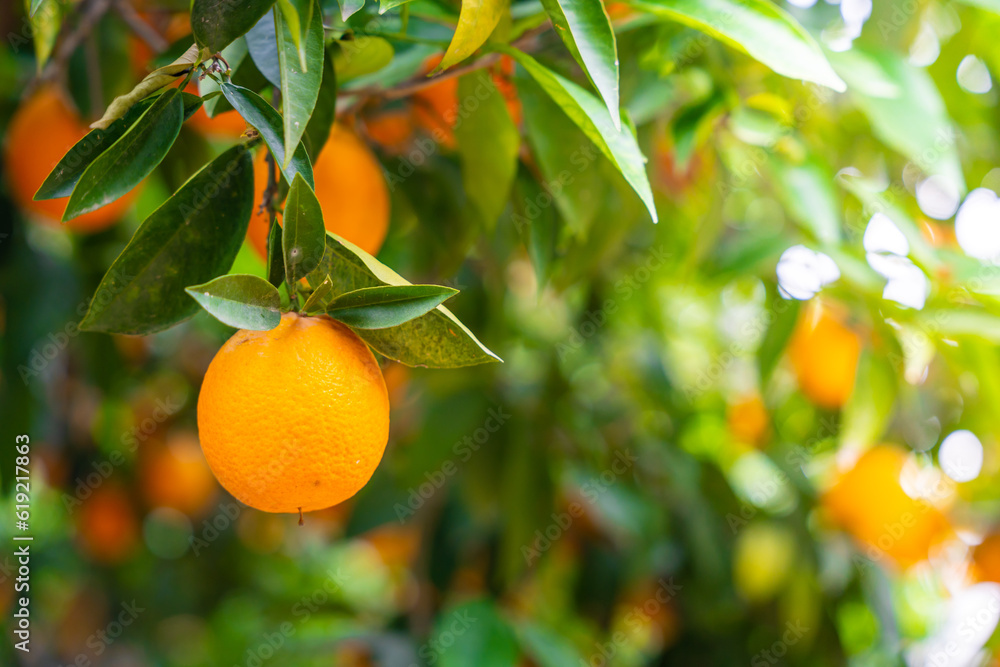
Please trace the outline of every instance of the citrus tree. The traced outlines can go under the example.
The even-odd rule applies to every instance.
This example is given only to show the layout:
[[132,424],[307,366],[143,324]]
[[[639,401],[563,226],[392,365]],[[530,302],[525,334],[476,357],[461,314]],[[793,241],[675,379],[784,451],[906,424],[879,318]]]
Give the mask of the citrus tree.
[[[2,382],[4,439],[30,435],[37,578],[32,589],[36,656],[60,664],[211,665],[317,664],[446,665],[846,664],[982,664],[998,650],[1000,532],[995,531],[1000,357],[997,101],[990,72],[1000,63],[995,2],[695,0],[378,0],[31,1],[3,10],[9,48],[0,58],[4,127]],[[21,609],[14,577],[0,568],[0,606]],[[12,515],[20,501],[13,459],[0,461]]]

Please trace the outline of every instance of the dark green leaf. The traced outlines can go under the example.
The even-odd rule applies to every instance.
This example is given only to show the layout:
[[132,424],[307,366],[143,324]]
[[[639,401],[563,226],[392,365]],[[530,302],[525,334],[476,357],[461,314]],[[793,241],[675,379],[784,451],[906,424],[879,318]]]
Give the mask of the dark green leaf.
[[292,182],[284,205],[283,218],[282,246],[286,280],[290,291],[303,278],[317,267],[324,256],[326,237],[321,207],[315,194],[299,173]]
[[327,306],[333,295],[333,284],[330,277],[326,276],[322,282],[315,288],[303,305],[302,312],[308,314],[317,314],[325,312]]
[[515,635],[492,601],[479,600],[464,603],[440,612],[430,646],[449,646],[437,654],[439,667],[513,667],[518,664],[519,650]]
[[[452,368],[501,361],[495,354],[488,349],[444,306],[439,306],[424,315],[397,327],[377,330],[357,330],[358,335],[382,355],[408,365],[441,368]],[[410,283],[367,253],[337,235],[327,232],[326,252],[320,266],[310,277],[310,284],[318,284],[327,274],[331,277],[336,292],[341,293],[363,288],[384,285],[410,285]]]
[[616,167],[644,203],[654,222],[658,220],[651,189],[645,170],[645,159],[640,150],[631,127],[626,123],[617,129],[603,104],[591,94],[575,84],[544,67],[526,53],[507,47],[497,47],[500,51],[514,58]]
[[280,322],[281,318],[280,310],[281,297],[277,289],[265,280],[256,276],[244,274],[222,276],[206,283],[186,288],[186,292],[214,317],[226,325],[241,329],[264,331],[275,328]]
[[354,328],[367,329],[382,329],[400,325],[425,314],[458,292],[452,288],[434,285],[387,285],[375,287],[363,288],[342,294],[331,301],[326,311],[328,315]]
[[337,79],[330,53],[326,51],[324,56],[322,80],[316,104],[305,130],[304,141],[311,157],[315,162],[328,139],[335,119],[337,96]]
[[808,32],[789,14],[767,0],[633,0],[630,4],[639,10],[693,27],[744,51],[776,72],[787,77],[814,82],[842,92],[847,88],[827,61],[822,49]]
[[456,123],[455,132],[462,163],[462,177],[467,195],[482,217],[487,226],[491,228],[505,207],[516,171],[520,140],[520,133],[509,116],[504,97],[498,92],[488,73],[481,71],[460,78],[458,88],[459,99],[476,99],[480,104]]
[[323,72],[324,36],[321,11],[317,8],[314,12],[309,23],[304,45],[306,68],[300,63],[299,54],[294,42],[291,28],[280,11],[275,13],[279,63],[281,72],[282,112],[284,131],[285,158],[282,162],[283,168],[288,166],[292,152],[299,145],[317,101]]
[[605,102],[616,128],[620,128],[621,119],[619,105],[619,68],[616,39],[602,0],[543,0],[543,5],[555,29]]
[[280,67],[274,13],[274,9],[264,15],[245,36],[248,51],[251,58],[260,72],[274,86],[280,89],[281,83]]
[[289,183],[300,173],[311,188],[314,182],[311,162],[303,146],[299,145],[287,166],[283,166],[285,155],[282,137],[282,122],[280,114],[268,103],[257,94],[245,88],[229,83],[222,83],[222,90],[226,98],[245,120],[249,124],[256,128],[275,157],[278,166]]
[[282,246],[282,228],[272,216],[268,240],[268,253],[267,270],[268,280],[274,287],[279,287],[285,278],[285,273]]
[[177,89],[170,89],[158,97],[155,101],[130,128],[84,170],[73,190],[63,216],[63,222],[97,209],[121,197],[137,185],[159,164],[175,141],[183,123],[184,105]]
[[253,205],[253,181],[252,160],[245,146],[237,146],[228,150],[202,169],[146,219],[104,277],[81,324],[81,329],[126,334],[148,334],[165,329],[195,314],[200,307],[184,291],[187,286],[200,284],[228,271],[245,237]]
[[272,7],[274,0],[244,0],[237,2],[230,0],[193,0],[191,8],[191,24],[194,35],[199,43],[206,46],[213,52],[219,52],[239,37],[247,33]]
[[547,282],[555,253],[558,234],[558,217],[553,207],[540,205],[551,200],[549,195],[544,192],[541,187],[526,171],[522,170],[518,175],[514,187],[512,223],[526,247],[536,274],[536,279],[539,289]]

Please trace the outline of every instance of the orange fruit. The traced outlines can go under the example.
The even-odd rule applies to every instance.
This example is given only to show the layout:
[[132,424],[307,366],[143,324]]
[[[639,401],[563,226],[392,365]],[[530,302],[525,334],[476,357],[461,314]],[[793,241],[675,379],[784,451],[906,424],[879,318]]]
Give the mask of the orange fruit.
[[857,366],[861,350],[861,340],[858,334],[846,325],[831,307],[814,302],[803,309],[789,345],[790,359],[801,390],[808,398],[821,407],[835,409],[843,407],[853,390]]
[[948,528],[947,520],[939,510],[925,500],[913,498],[906,494],[900,483],[900,476],[908,456],[907,452],[897,446],[879,445],[865,452],[850,470],[840,476],[822,497],[821,504],[831,519],[856,538],[870,547],[869,554],[879,556],[884,553],[901,565],[909,566],[926,558],[931,547],[942,539]]
[[171,507],[194,517],[203,513],[215,497],[217,485],[203,455],[196,434],[189,432],[184,432],[170,437],[164,447],[149,446],[143,453],[140,469],[140,478],[144,498],[150,507]]
[[389,153],[398,154],[406,152],[412,142],[414,131],[414,125],[409,112],[401,109],[394,109],[366,118],[364,122],[367,135],[376,143]]
[[107,564],[117,563],[128,557],[135,549],[139,540],[139,525],[129,497],[123,489],[106,481],[102,486],[98,487],[90,498],[86,499],[76,511],[76,526],[81,550],[96,561]]
[[[380,164],[369,148],[353,132],[336,123],[313,168],[316,194],[321,206],[326,229],[345,238],[372,255],[378,254],[387,233],[389,220],[389,193]],[[248,230],[248,238],[261,257],[266,259],[266,247],[269,228],[269,215],[255,208]],[[254,163],[255,193],[263,193],[267,185],[268,171],[264,151],[260,151]]]
[[269,331],[238,331],[218,352],[207,370],[198,401],[197,415],[201,446],[212,470],[224,488],[245,504],[267,512],[313,511],[335,505],[351,497],[367,483],[380,461],[388,439],[389,402],[383,377],[369,348],[346,326],[328,318],[305,317],[285,312],[278,327]]
[[[453,127],[459,115],[458,84],[458,77],[450,77],[413,93],[412,100],[414,121],[446,149],[453,149],[456,145]],[[521,116],[521,105],[516,93],[516,89],[511,81],[514,70],[514,60],[504,55],[492,75],[494,84],[505,99],[508,111],[515,124],[520,124]],[[425,61],[425,68],[428,72],[434,69],[441,60],[441,56],[434,56]]]
[[[12,196],[20,208],[48,224],[59,227],[68,199],[32,200],[33,196],[52,170],[74,144],[90,131],[86,124],[73,112],[54,88],[46,87],[40,89],[22,103],[13,116],[8,127],[4,155],[4,168]],[[64,227],[79,232],[95,232],[106,228],[118,221],[133,202],[138,189],[134,190],[101,208],[68,221]]]
[[973,549],[972,556],[973,561],[972,566],[973,575],[977,581],[985,581],[1000,582],[1000,533],[992,533]]
[[759,394],[753,393],[727,405],[726,418],[729,430],[738,441],[748,444],[759,445],[768,434],[769,426],[769,414]]

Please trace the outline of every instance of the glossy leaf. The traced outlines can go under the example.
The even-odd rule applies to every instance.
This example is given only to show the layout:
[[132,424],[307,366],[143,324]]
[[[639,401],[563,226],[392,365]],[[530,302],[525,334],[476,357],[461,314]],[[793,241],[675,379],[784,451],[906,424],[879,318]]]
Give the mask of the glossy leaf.
[[306,47],[308,28],[311,23],[314,10],[313,0],[278,0],[278,5],[285,22],[290,28],[291,36],[299,55],[301,69],[307,69],[306,52]]
[[[231,109],[221,92],[220,84],[213,78],[209,76],[198,79],[198,93],[205,100],[203,104],[206,114],[213,119],[217,114]],[[221,53],[231,69],[233,77],[237,73],[249,54],[246,38],[239,38],[226,47]],[[215,97],[207,97],[215,93]]]
[[436,285],[386,285],[359,289],[342,294],[331,301],[327,308],[327,314],[353,328],[370,329],[382,329],[401,325],[425,314],[459,292],[455,289]]
[[206,283],[186,288],[185,291],[216,319],[229,326],[240,329],[264,331],[275,328],[281,321],[281,298],[277,289],[265,280],[254,275],[236,274],[222,276]]
[[[34,195],[35,200],[55,199],[69,196],[87,167],[120,138],[142,115],[157,98],[150,98],[137,104],[127,111],[124,117],[115,121],[107,129],[93,129],[81,139],[61,158]],[[197,96],[181,92],[185,119],[196,111],[201,102]]]
[[141,335],[163,330],[195,314],[200,306],[185,293],[185,287],[201,284],[228,271],[245,237],[253,205],[253,180],[252,163],[248,150],[241,145],[230,149],[205,166],[145,220],[101,281],[81,326],[85,330]]
[[327,142],[336,117],[337,91],[338,82],[330,52],[324,51],[322,79],[316,104],[305,130],[303,138],[309,153],[313,160],[317,159],[321,151]]
[[290,290],[303,278],[317,267],[324,256],[326,237],[321,207],[315,194],[299,173],[293,181],[286,198],[282,218],[282,245],[286,282]]
[[305,68],[300,62],[299,55],[292,36],[292,30],[281,12],[275,12],[279,64],[281,72],[282,116],[284,131],[285,156],[281,166],[286,168],[300,142],[317,101],[323,72],[324,36],[321,13],[318,8],[312,15],[305,38]]
[[346,21],[352,16],[364,7],[365,0],[338,0],[341,10],[341,15],[343,20]]
[[629,4],[639,10],[690,26],[744,51],[779,74],[823,85],[838,91],[845,91],[847,87],[831,66],[817,42],[792,16],[768,0],[635,0]]
[[213,52],[219,52],[236,39],[248,32],[273,6],[275,0],[243,0],[237,3],[230,0],[193,0],[191,7],[191,24],[194,35],[198,42],[207,47]]
[[[488,349],[444,306],[439,306],[424,315],[399,326],[386,329],[371,330],[357,329],[358,335],[383,356],[411,366],[439,368],[453,368],[502,361]],[[389,268],[361,249],[337,235],[327,232],[326,252],[320,266],[309,278],[310,284],[318,284],[329,274],[336,292],[341,293],[368,287],[411,284]]]
[[285,279],[285,273],[282,246],[282,228],[272,216],[271,224],[268,236],[268,245],[267,274],[269,283],[278,288]]
[[313,183],[313,173],[311,163],[304,147],[300,143],[288,164],[284,165],[285,151],[282,136],[282,120],[280,115],[273,107],[257,94],[245,88],[229,83],[222,83],[222,91],[226,98],[245,120],[249,124],[256,128],[275,157],[277,164],[288,182],[292,182],[297,174],[301,174],[307,183],[312,187]]
[[264,15],[247,33],[245,37],[249,54],[258,69],[273,86],[280,88],[281,84],[281,76],[274,13],[274,9]]
[[482,47],[509,8],[510,0],[462,0],[458,23],[448,47],[437,69],[442,71],[464,60]]
[[84,170],[74,188],[62,218],[64,222],[99,208],[121,197],[141,182],[162,160],[170,149],[177,137],[184,119],[184,105],[177,89],[171,89],[160,95],[130,128]]
[[555,29],[604,101],[616,128],[620,128],[621,120],[619,105],[619,67],[616,38],[607,12],[601,0],[543,0],[543,5]]
[[462,178],[466,193],[482,217],[487,226],[492,227],[505,207],[516,172],[520,142],[520,134],[509,115],[504,97],[498,91],[487,73],[479,72],[459,78],[458,99],[476,99],[480,103],[454,126],[462,164]]
[[619,128],[615,127],[606,109],[598,99],[574,83],[547,69],[526,53],[505,46],[497,49],[511,56],[518,62],[615,166],[644,203],[654,222],[658,220],[651,189],[645,169],[645,159],[640,150],[632,129],[626,124]]

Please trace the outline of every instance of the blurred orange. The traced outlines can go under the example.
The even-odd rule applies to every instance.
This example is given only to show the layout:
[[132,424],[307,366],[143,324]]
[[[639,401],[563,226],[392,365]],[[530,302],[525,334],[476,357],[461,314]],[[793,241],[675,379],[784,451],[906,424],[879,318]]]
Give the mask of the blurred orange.
[[364,535],[364,539],[378,552],[384,564],[389,567],[409,567],[417,557],[420,547],[420,531],[414,528],[400,525],[386,524],[370,530]]
[[[165,13],[161,12],[139,12],[139,17],[156,32],[162,36],[168,45],[173,43],[185,36],[191,34],[190,16],[188,12]],[[128,52],[134,74],[140,80],[153,69],[149,64],[156,55],[147,43],[134,34],[130,34],[128,40]]]
[[814,301],[803,309],[789,345],[789,355],[801,390],[811,400],[819,406],[830,409],[838,409],[844,405],[853,391],[856,371],[861,349],[861,339],[856,332],[844,324],[843,320],[833,307]]
[[199,516],[212,506],[218,491],[218,486],[206,462],[195,433],[186,431],[170,436],[164,446],[151,444],[144,449],[140,459],[139,478],[144,499],[150,507],[171,507],[192,516]]
[[866,551],[875,561],[884,553],[903,567],[909,566],[926,558],[931,547],[942,540],[949,530],[949,524],[943,514],[926,500],[913,498],[906,494],[900,483],[900,477],[908,457],[908,452],[894,445],[878,445],[864,453],[850,470],[842,474],[822,497],[821,505],[832,520],[869,547]]
[[760,395],[754,392],[740,398],[734,402],[727,404],[726,413],[726,420],[730,431],[737,440],[743,443],[754,445],[760,445],[769,433],[769,414]]
[[978,545],[974,549],[972,553],[972,575],[978,581],[990,581],[1000,583],[1000,533],[991,533]]
[[[329,139],[317,158],[313,167],[316,194],[321,206],[326,229],[343,237],[375,256],[381,247],[387,233],[389,221],[389,193],[381,166],[369,147],[352,132],[338,123],[332,127]],[[270,216],[255,209],[248,230],[248,239],[261,257],[265,259]],[[267,185],[268,171],[266,151],[258,152],[254,167],[255,193],[263,193]]]
[[[50,225],[62,228],[61,218],[67,203],[67,198],[33,201],[33,196],[52,170],[75,143],[91,130],[66,103],[61,93],[50,85],[39,89],[21,104],[14,114],[8,127],[4,152],[4,169],[11,193],[18,206]],[[107,228],[119,220],[131,205],[138,191],[137,187],[122,197],[101,208],[77,217],[65,223],[66,228],[80,232],[95,232]]]
[[106,482],[95,490],[90,498],[83,500],[81,505],[76,509],[76,528],[81,550],[94,560],[106,564],[113,564],[125,560],[137,547],[139,540],[139,524],[130,498],[122,488],[110,482]]
[[414,127],[410,112],[402,109],[392,109],[364,119],[366,133],[375,143],[391,154],[400,154],[406,152],[410,146],[413,138]]

